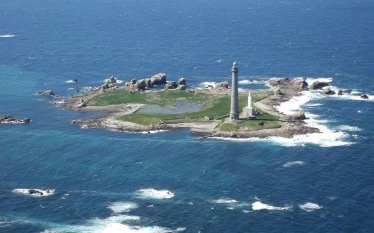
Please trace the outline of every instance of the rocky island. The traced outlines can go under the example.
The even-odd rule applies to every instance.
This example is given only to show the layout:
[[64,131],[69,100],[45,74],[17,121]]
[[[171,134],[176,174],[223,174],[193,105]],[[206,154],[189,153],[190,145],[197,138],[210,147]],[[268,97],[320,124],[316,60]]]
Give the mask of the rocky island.
[[[189,128],[193,133],[209,137],[249,138],[253,137],[264,138],[273,136],[290,138],[296,135],[320,132],[317,128],[312,128],[305,123],[306,116],[302,110],[292,115],[285,115],[277,110],[277,106],[302,93],[300,92],[311,89],[316,90],[321,89],[321,94],[329,95],[328,83],[316,82],[309,86],[305,79],[299,78],[292,79],[284,78],[273,78],[268,81],[270,89],[264,90],[242,90],[238,91],[237,85],[230,88],[227,81],[202,89],[186,89],[186,78],[181,78],[176,82],[166,82],[166,74],[160,73],[149,78],[140,80],[131,80],[121,87],[117,85],[117,79],[113,76],[107,79],[105,84],[98,87],[89,88],[83,95],[75,96],[65,99],[60,107],[64,109],[76,111],[93,111],[106,113],[97,118],[73,120],[72,123],[81,125],[82,128],[105,128],[133,132],[149,132],[159,130]],[[235,119],[231,118],[233,109],[233,98],[236,98],[237,111]],[[248,116],[245,109],[251,106],[254,115]],[[185,111],[180,112],[180,105],[187,104]],[[233,73],[233,83],[237,82],[237,73]],[[248,103],[249,98],[248,93],[250,93],[250,103]],[[152,90],[155,86],[160,89]],[[244,109],[240,113],[239,109]]]

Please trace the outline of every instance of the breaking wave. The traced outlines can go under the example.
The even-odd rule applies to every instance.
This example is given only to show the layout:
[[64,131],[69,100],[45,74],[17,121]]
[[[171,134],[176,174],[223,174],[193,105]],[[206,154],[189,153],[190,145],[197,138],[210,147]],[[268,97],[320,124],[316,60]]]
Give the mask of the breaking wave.
[[266,204],[263,203],[259,201],[255,201],[257,202],[252,203],[252,209],[256,211],[260,210],[264,210],[279,211],[288,210],[292,209],[292,206],[279,207],[273,206]]
[[139,208],[137,207],[139,206],[135,203],[127,202],[116,202],[111,204],[107,207],[113,211],[113,213],[118,213],[129,212],[133,209]]
[[2,34],[4,35],[0,35],[0,38],[12,38],[16,36],[12,34]]
[[301,166],[306,164],[302,161],[294,161],[292,162],[288,162],[283,165],[283,167],[289,168],[290,167],[297,166]]
[[316,210],[322,209],[323,207],[317,204],[309,202],[306,203],[301,205],[299,205],[299,208],[305,211],[310,212]]
[[53,189],[41,190],[43,189],[14,189],[13,192],[15,193],[22,194],[34,197],[41,197],[50,196],[54,194],[55,192],[55,190]]
[[169,199],[174,197],[175,195],[175,194],[168,190],[158,190],[151,188],[147,188],[149,189],[141,189],[135,192],[138,198],[147,199]]

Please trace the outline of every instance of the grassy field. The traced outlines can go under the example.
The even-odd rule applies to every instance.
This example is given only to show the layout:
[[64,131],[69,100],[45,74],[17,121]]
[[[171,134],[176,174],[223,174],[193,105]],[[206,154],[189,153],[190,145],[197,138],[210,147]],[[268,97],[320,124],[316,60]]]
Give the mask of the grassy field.
[[171,106],[179,102],[201,103],[213,101],[214,96],[199,92],[195,93],[187,91],[175,90],[171,90],[155,92],[138,92],[130,93],[129,91],[122,89],[118,90],[108,91],[94,97],[87,102],[87,105],[97,106],[101,106],[121,104],[131,103],[148,104],[155,104],[166,107]]
[[[268,128],[275,128],[279,126],[277,117],[266,113],[259,109],[256,110],[261,113],[255,120],[244,120],[239,123],[223,123],[224,119],[229,116],[231,98],[229,94],[225,93],[219,94],[202,93],[197,91],[193,92],[177,90],[171,90],[155,92],[139,92],[131,93],[122,89],[121,90],[107,91],[89,100],[86,104],[100,106],[128,103],[155,104],[165,107],[172,106],[179,102],[187,102],[199,104],[204,104],[201,111],[182,114],[150,114],[138,113],[116,117],[119,120],[127,121],[145,125],[154,125],[162,123],[200,122],[216,121],[220,123],[220,130],[225,131],[252,130],[258,130]],[[239,111],[247,105],[247,99],[248,95],[245,93],[239,93]],[[272,92],[266,91],[254,92],[253,100],[256,101],[272,94]],[[263,126],[258,124],[263,121]]]

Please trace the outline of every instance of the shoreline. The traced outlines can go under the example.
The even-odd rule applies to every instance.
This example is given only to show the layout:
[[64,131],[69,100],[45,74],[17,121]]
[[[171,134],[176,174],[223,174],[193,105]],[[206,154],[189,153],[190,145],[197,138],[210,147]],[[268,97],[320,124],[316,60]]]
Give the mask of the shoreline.
[[[295,119],[278,111],[277,106],[292,99],[295,96],[300,96],[303,89],[293,87],[289,85],[280,87],[277,85],[270,87],[274,94],[253,103],[255,106],[272,115],[279,116],[278,122],[280,127],[271,129],[251,130],[252,129],[233,131],[220,131],[218,122],[190,122],[166,124],[166,123],[146,125],[142,125],[135,123],[125,121],[117,120],[117,116],[132,114],[136,112],[144,106],[144,104],[134,104],[136,103],[100,106],[86,106],[86,102],[90,99],[102,93],[93,87],[90,92],[84,95],[70,97],[64,100],[60,107],[65,110],[88,112],[100,112],[107,113],[103,116],[86,119],[73,120],[72,124],[79,124],[83,129],[94,128],[103,128],[113,130],[128,132],[149,133],[152,131],[180,129],[190,129],[191,133],[206,137],[239,138],[265,138],[274,137],[291,138],[297,135],[303,135],[313,133],[320,133],[319,129],[308,126],[304,119]],[[226,92],[230,89],[222,90],[209,89],[211,90],[200,90],[206,92]]]

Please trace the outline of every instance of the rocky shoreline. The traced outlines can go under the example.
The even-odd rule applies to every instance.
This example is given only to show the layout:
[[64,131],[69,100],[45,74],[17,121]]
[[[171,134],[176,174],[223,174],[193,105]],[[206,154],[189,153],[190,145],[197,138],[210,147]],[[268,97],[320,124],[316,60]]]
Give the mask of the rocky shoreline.
[[23,124],[28,123],[32,120],[29,118],[17,119],[10,115],[0,115],[0,124]]
[[[320,131],[316,128],[308,127],[304,120],[305,118],[304,112],[301,111],[293,115],[284,115],[275,108],[282,103],[288,101],[295,96],[301,95],[301,92],[310,88],[318,89],[326,87],[326,83],[320,84],[315,83],[309,87],[304,79],[285,79],[270,79],[269,84],[274,94],[258,101],[253,104],[262,109],[270,114],[279,116],[279,128],[256,130],[247,129],[233,132],[220,131],[217,122],[178,123],[168,124],[156,124],[147,126],[134,123],[117,120],[116,117],[121,115],[132,114],[142,108],[143,104],[125,104],[102,106],[87,106],[86,102],[93,97],[105,91],[104,87],[91,88],[86,94],[65,99],[60,107],[67,110],[88,112],[90,111],[107,113],[103,116],[88,119],[74,120],[71,123],[80,125],[83,128],[104,128],[114,130],[130,132],[140,132],[149,133],[152,131],[178,129],[189,128],[191,133],[201,135],[205,137],[253,138],[254,137],[259,138],[278,137],[291,138],[296,135],[315,133]],[[230,91],[226,85],[216,85],[219,87],[206,90],[195,90],[193,91],[214,92],[224,92],[226,93]],[[134,90],[133,84],[126,83],[125,88],[130,86]],[[114,83],[115,79],[111,77],[109,82]],[[129,83],[139,83],[133,81]]]

